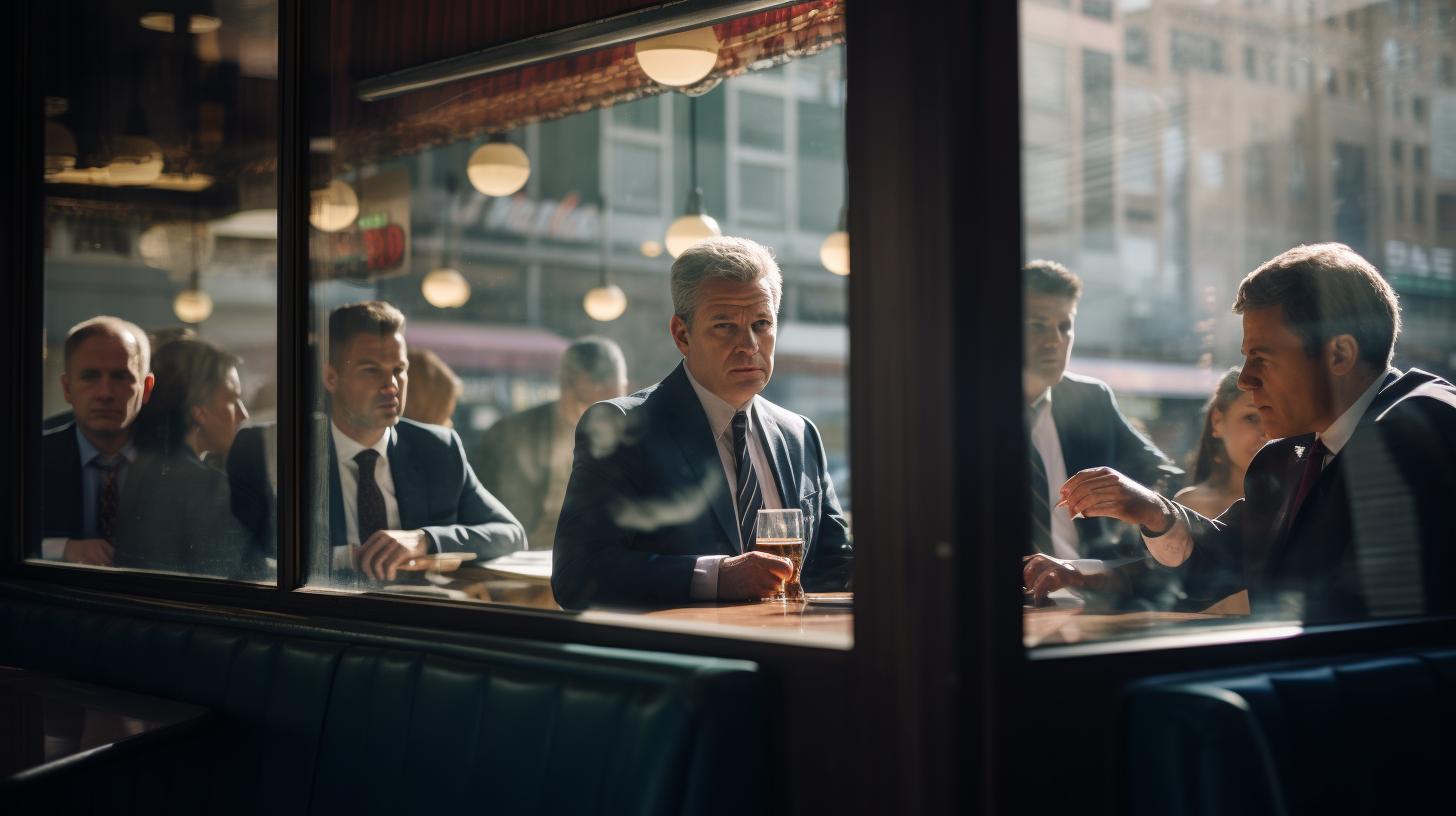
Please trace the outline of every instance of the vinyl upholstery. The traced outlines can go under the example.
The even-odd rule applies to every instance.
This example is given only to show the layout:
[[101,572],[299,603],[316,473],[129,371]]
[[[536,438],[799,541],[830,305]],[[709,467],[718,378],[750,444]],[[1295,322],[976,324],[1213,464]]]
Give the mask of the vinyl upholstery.
[[[41,798],[46,813],[245,813],[700,814],[764,809],[772,767],[753,775],[754,743],[773,733],[771,693],[754,663],[481,637],[480,645],[433,642],[423,629],[364,634],[327,627],[245,620],[217,612],[117,601],[102,603],[0,582],[0,664],[60,673],[72,679],[207,706],[219,716],[216,726],[195,736],[65,778]],[[720,783],[729,768],[742,784]]]
[[1349,658],[1317,665],[1304,664],[1206,676],[1144,681],[1131,689],[1126,700],[1126,789],[1130,813],[1166,816],[1281,815],[1451,812],[1451,796],[1445,780],[1456,760],[1456,649]]

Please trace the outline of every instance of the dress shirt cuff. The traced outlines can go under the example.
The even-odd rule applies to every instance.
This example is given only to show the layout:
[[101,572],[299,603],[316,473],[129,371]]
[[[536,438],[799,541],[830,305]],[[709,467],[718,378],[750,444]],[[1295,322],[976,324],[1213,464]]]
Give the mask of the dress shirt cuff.
[[717,586],[718,580],[718,571],[720,562],[728,556],[721,555],[700,556],[696,561],[690,585],[690,599],[694,601],[709,601],[716,600],[718,596]]
[[[1141,534],[1143,541],[1158,563],[1167,566],[1179,566],[1191,554],[1192,546],[1191,535],[1184,514],[1174,509],[1175,522],[1169,530],[1157,536],[1150,536],[1145,533]],[[1159,551],[1166,553],[1182,553],[1182,561],[1178,564],[1165,564],[1162,559],[1156,556]]]
[[332,568],[335,572],[354,569],[354,565],[352,555],[353,548],[347,545],[332,547]]
[[44,560],[63,560],[65,547],[69,539],[65,537],[51,537],[42,539],[42,548],[41,555]]

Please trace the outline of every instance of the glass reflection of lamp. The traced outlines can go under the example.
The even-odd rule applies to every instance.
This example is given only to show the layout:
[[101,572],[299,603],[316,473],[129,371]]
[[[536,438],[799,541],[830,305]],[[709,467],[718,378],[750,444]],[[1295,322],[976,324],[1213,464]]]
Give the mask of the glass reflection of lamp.
[[698,186],[697,165],[697,98],[689,97],[689,120],[690,184],[683,215],[672,222],[667,231],[664,241],[667,252],[675,259],[691,245],[707,238],[721,236],[721,231],[716,221],[705,213],[702,201],[702,189]]
[[155,224],[143,232],[138,241],[138,250],[146,264],[154,268],[171,270],[175,279],[184,279],[193,266],[202,267],[210,263],[215,249],[215,238],[208,225],[202,221],[179,221]]
[[628,304],[625,292],[611,281],[608,267],[610,250],[608,223],[609,211],[605,196],[603,196],[599,221],[599,241],[601,254],[600,275],[600,285],[589,290],[584,297],[583,308],[590,317],[600,322],[610,322],[620,317],[624,312]]
[[200,288],[200,271],[194,270],[191,274],[191,279],[189,288],[178,294],[173,303],[174,311],[178,319],[185,323],[194,324],[200,323],[208,319],[213,311],[213,302],[209,295]]
[[513,195],[525,185],[531,173],[530,158],[522,148],[506,140],[504,134],[496,133],[491,135],[486,143],[475,150],[468,161],[467,175],[472,185],[483,194],[498,197]]
[[641,40],[636,43],[635,50],[639,65],[647,76],[662,85],[673,87],[691,86],[708,75],[716,64],[721,44],[710,25],[702,28]]
[[428,303],[438,308],[459,308],[467,302],[471,295],[471,288],[468,282],[460,272],[452,268],[446,267],[436,269],[427,274],[422,282],[422,293]]
[[[821,262],[826,269],[835,274],[843,276],[850,274],[849,237],[847,231],[847,204],[841,207],[837,231],[831,234],[822,242],[819,252]],[[844,46],[840,46],[840,80],[845,81],[846,69]],[[847,103],[847,97],[841,93],[841,110],[843,111]],[[845,186],[845,196],[848,188],[847,165],[846,163]]]
[[323,232],[337,232],[346,228],[358,217],[360,208],[357,194],[351,186],[340,180],[335,179],[331,181],[327,187],[313,190],[311,194],[311,208],[309,220],[312,225]]
[[[174,33],[176,16],[171,12],[149,12],[142,15],[139,21],[140,26],[146,29],[167,33]],[[203,34],[217,31],[222,25],[221,19],[213,16],[201,14],[190,14],[188,18],[188,34]]]
[[46,176],[55,175],[75,167],[78,153],[77,141],[71,131],[59,122],[47,119],[45,123],[45,146],[44,171]]

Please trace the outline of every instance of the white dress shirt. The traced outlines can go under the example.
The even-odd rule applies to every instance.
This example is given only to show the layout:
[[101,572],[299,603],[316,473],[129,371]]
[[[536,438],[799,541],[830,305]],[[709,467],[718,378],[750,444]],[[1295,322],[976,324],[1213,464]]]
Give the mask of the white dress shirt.
[[1067,472],[1059,437],[1051,411],[1051,393],[1049,388],[1033,406],[1034,417],[1030,431],[1032,445],[1042,457],[1048,484],[1048,506],[1054,509],[1050,514],[1052,542],[1055,556],[1060,559],[1073,560],[1080,558],[1079,536],[1073,521],[1063,508],[1056,507],[1060,499],[1060,489],[1069,477]]
[[[335,570],[353,569],[352,550],[359,547],[358,495],[359,465],[354,459],[365,447],[342,432],[331,420],[330,424],[338,465],[347,544],[333,548],[333,566]],[[387,529],[401,529],[401,524],[397,499],[388,457],[388,449],[396,431],[391,426],[371,448],[380,454],[375,465],[375,480],[383,496],[386,512]]]
[[[1316,439],[1323,442],[1326,450],[1321,466],[1321,472],[1348,442],[1378,393],[1392,374],[1399,376],[1400,372],[1394,369],[1386,369],[1344,413],[1322,433],[1316,433]],[[1167,539],[1170,544],[1181,547],[1189,553],[1189,531],[1180,512],[1175,517],[1174,527],[1157,539]],[[1156,539],[1143,535],[1144,541],[1149,542]]]
[[[733,445],[732,420],[739,410],[699,384],[684,361],[683,367],[689,381],[701,402],[715,439],[727,482],[727,490],[733,501],[736,519],[738,515],[736,491],[737,487],[737,471]],[[747,445],[749,459],[756,473],[761,495],[761,509],[782,509],[783,505],[766,455],[759,438],[756,406],[762,397],[754,396],[744,407],[747,417]],[[718,565],[727,555],[709,555],[698,558],[690,585],[691,600],[713,600],[717,598]],[[739,552],[748,551],[753,543],[739,540]]]

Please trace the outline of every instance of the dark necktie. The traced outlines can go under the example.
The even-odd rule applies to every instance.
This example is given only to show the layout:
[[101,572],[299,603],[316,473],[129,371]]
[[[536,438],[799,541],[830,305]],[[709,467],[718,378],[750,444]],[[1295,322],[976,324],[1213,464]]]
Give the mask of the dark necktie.
[[354,458],[359,467],[357,496],[359,545],[365,544],[374,533],[387,527],[387,516],[384,498],[376,479],[376,465],[380,457],[379,452],[372,449],[367,449],[357,454]]
[[1031,520],[1031,554],[1039,553],[1054,554],[1054,545],[1050,529],[1051,521],[1051,508],[1049,502],[1049,485],[1043,457],[1028,438],[1027,446],[1030,466]]
[[98,458],[97,464],[103,474],[98,506],[98,536],[109,543],[114,543],[119,502],[118,469],[128,461],[119,454],[113,462],[105,463]]
[[748,453],[747,414],[741,411],[734,415],[732,423],[734,454],[737,477],[736,499],[739,515],[738,522],[742,552],[752,550],[758,512],[762,505],[762,498],[756,473]]
[[1324,457],[1328,450],[1321,439],[1316,439],[1307,452],[1304,471],[1298,492],[1291,510],[1286,534],[1293,524],[1304,502],[1318,478],[1322,470]]

